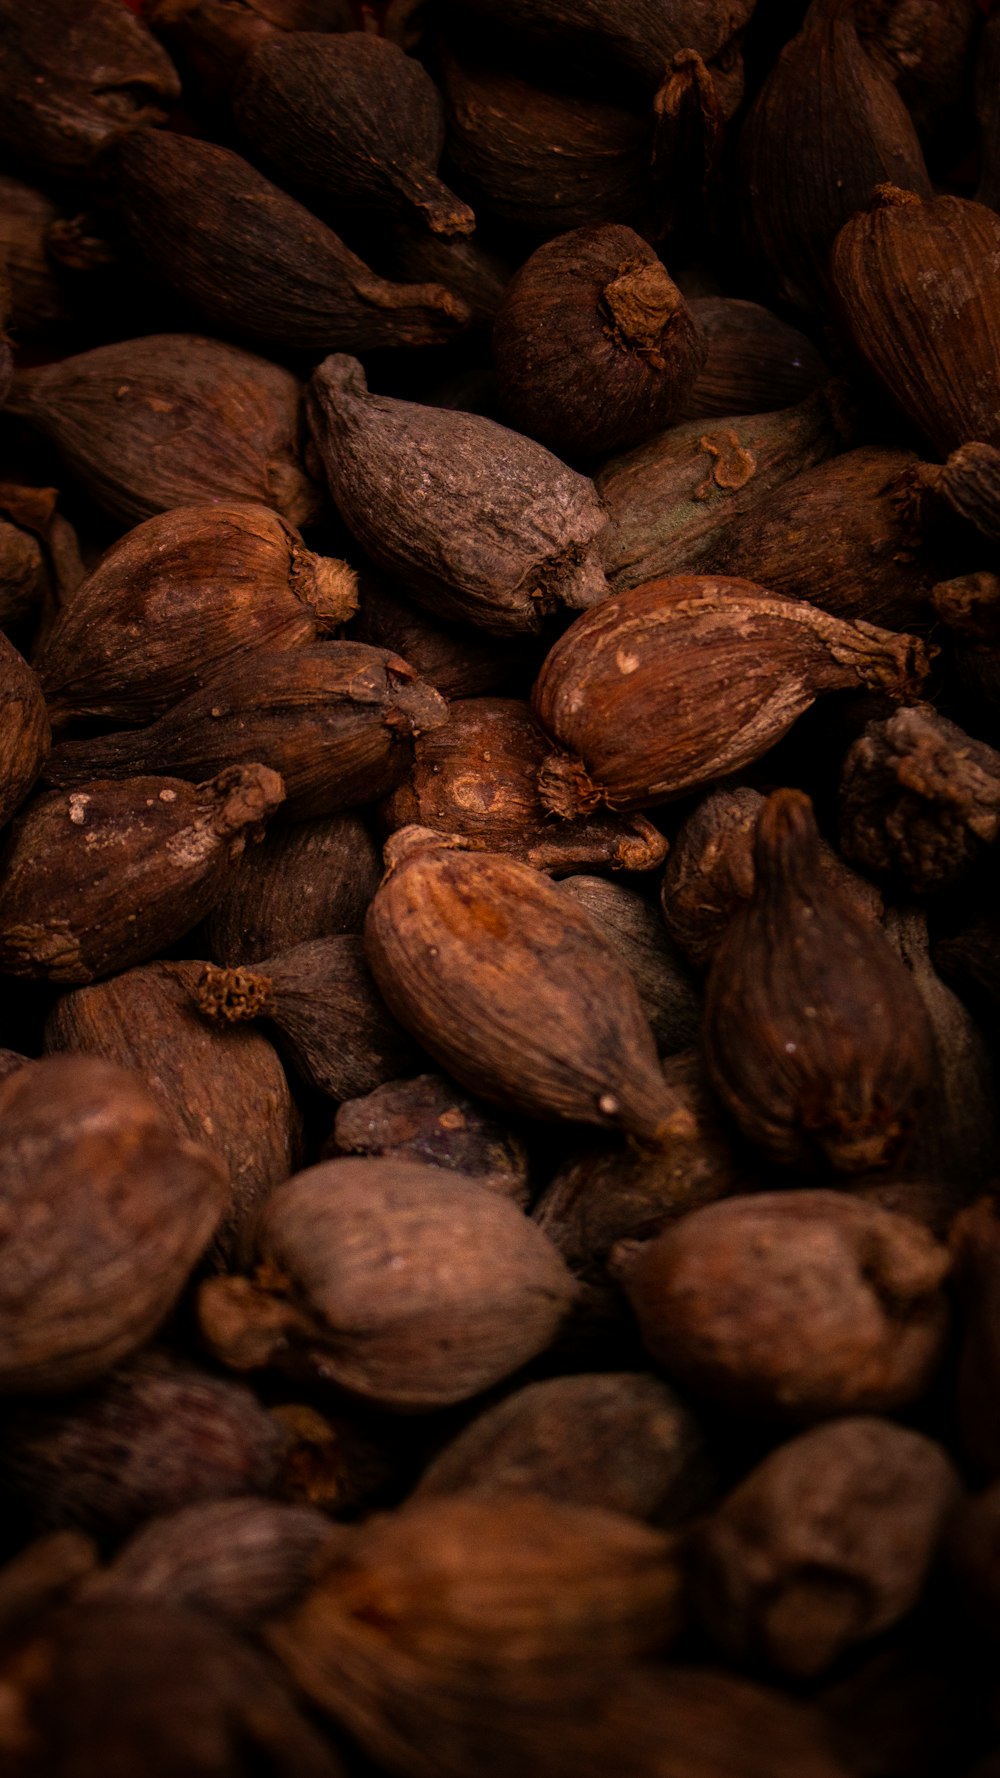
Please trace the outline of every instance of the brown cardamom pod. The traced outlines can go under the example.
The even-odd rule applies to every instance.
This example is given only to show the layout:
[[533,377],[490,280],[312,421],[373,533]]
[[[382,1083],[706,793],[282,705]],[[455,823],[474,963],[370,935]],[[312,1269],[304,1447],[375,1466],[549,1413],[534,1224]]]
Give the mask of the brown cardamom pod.
[[229,768],[247,770],[251,761],[263,760],[281,774],[287,795],[285,814],[295,820],[326,816],[387,794],[403,774],[411,757],[412,735],[448,719],[445,701],[395,656],[354,642],[335,641],[236,659],[219,668],[204,689],[191,694],[146,728],[60,744],[51,754],[47,782],[71,786],[94,778],[119,779],[150,771],[177,773],[196,781]]
[[247,840],[284,800],[280,777],[261,764],[230,767],[212,781],[196,786],[169,777],[130,777],[119,783],[101,779],[69,792],[57,791],[35,797],[11,825],[0,863],[0,970],[7,974],[80,985],[154,957],[187,932],[207,913]]
[[685,300],[652,248],[631,229],[609,224],[563,233],[534,251],[507,286],[493,330],[493,352],[502,407],[514,425],[564,457],[584,458],[631,445],[670,424],[683,411],[706,351]]
[[174,1303],[224,1210],[227,1188],[225,1168],[210,1151],[182,1139],[139,1077],[93,1056],[50,1057],[16,1072],[0,1084],[0,1197],[5,1233],[0,1281],[0,1394],[33,1394],[73,1388],[96,1379],[149,1338]]
[[571,875],[563,883],[564,890],[589,914],[630,969],[661,1054],[674,1054],[692,1047],[697,1041],[701,999],[698,988],[654,906],[634,891],[604,878],[586,875]]
[[8,630],[30,624],[36,649],[43,643],[57,609],[71,597],[86,576],[74,527],[58,512],[58,490],[0,482],[0,628]]
[[148,520],[112,546],[55,619],[36,665],[55,724],[96,716],[117,725],[146,724],[199,688],[236,655],[309,643],[348,620],[357,606],[356,576],[346,563],[312,554],[293,526],[267,507],[223,503],[177,508]]
[[983,27],[976,69],[975,91],[976,111],[979,126],[980,182],[976,195],[978,201],[996,211],[1000,208],[1000,28],[995,15]]
[[531,695],[534,712],[559,749],[539,769],[539,793],[546,808],[567,819],[599,809],[640,810],[703,787],[754,762],[775,745],[822,692],[867,685],[897,699],[911,697],[929,669],[926,650],[918,639],[831,616],[804,602],[786,599],[740,579],[690,576],[654,581],[616,595],[575,620],[549,651]]
[[44,193],[8,175],[0,175],[0,263],[4,268],[10,292],[9,320],[20,338],[47,333],[72,319],[72,306],[69,291],[47,253],[47,234],[60,217],[58,206]]
[[972,440],[951,452],[944,465],[920,464],[916,471],[917,485],[945,502],[952,512],[976,527],[980,533],[994,543],[1000,542],[1000,449],[993,445]]
[[800,404],[829,380],[830,371],[816,347],[803,333],[757,303],[719,296],[691,297],[687,305],[706,346],[706,357],[679,416],[682,420],[762,413]]
[[704,1041],[710,1081],[747,1139],[778,1163],[810,1167],[820,1163],[846,1173],[890,1164],[904,1148],[933,1075],[933,1041],[926,1014],[910,974],[879,931],[857,913],[820,871],[818,836],[810,800],[798,790],[780,790],[764,801],[755,832],[755,888],[751,901],[735,916],[714,955],[706,987]]
[[397,1019],[458,1082],[491,1102],[538,1118],[577,1120],[627,1132],[640,1141],[658,1145],[690,1129],[690,1116],[664,1084],[653,1040],[632,976],[590,918],[555,885],[529,867],[501,855],[471,852],[425,829],[401,829],[387,844],[387,873],[369,909],[365,930],[366,953],[378,986]]
[[389,832],[411,824],[465,838],[489,851],[509,853],[534,868],[556,876],[604,865],[619,870],[642,871],[654,868],[666,856],[666,841],[645,818],[599,814],[570,823],[555,824],[538,797],[537,776],[550,746],[526,702],[478,697],[450,704],[447,725],[415,742],[411,773],[382,806],[382,819]]
[[381,854],[360,815],[347,812],[290,826],[271,826],[260,842],[245,850],[227,879],[224,891],[201,928],[204,953],[218,964],[229,967],[257,963],[307,941],[347,932],[361,932],[368,905],[381,877]]
[[991,1410],[1000,1377],[1000,1223],[993,1201],[986,1196],[957,1216],[950,1234],[955,1263],[955,1286],[962,1333],[955,1392],[958,1427],[958,1444],[966,1461],[974,1470],[991,1478],[1000,1474],[1000,1441],[996,1418]]
[[201,1288],[200,1317],[203,1332],[215,1356],[239,1371],[272,1363],[333,1383],[385,1408],[425,1411],[480,1394],[548,1348],[574,1295],[573,1282],[552,1244],[511,1201],[459,1175],[400,1161],[345,1160],[327,1161],[294,1177],[271,1196],[258,1223],[259,1281],[237,1278],[212,1279]]
[[1000,447],[1000,217],[984,206],[949,194],[924,201],[914,192],[890,184],[878,186],[872,208],[845,223],[832,249],[831,272],[841,314],[854,348],[900,410],[944,456],[971,439]]
[[143,0],[143,15],[157,35],[163,38],[179,65],[208,103],[217,104],[226,99],[244,59],[261,45],[290,32],[354,31],[357,17],[351,0]]
[[233,97],[234,116],[246,143],[295,186],[339,207],[362,208],[368,217],[402,216],[444,237],[471,233],[475,225],[474,212],[441,182],[436,171],[445,143],[445,120],[440,94],[422,65],[384,37],[357,31],[318,34],[304,31],[276,37],[257,49],[241,68]]
[[24,801],[41,771],[50,747],[51,732],[43,694],[36,673],[0,631],[0,827],[6,824]]
[[199,963],[154,963],[61,996],[47,1018],[44,1035],[45,1052],[69,1051],[98,1055],[141,1076],[179,1134],[212,1149],[225,1162],[231,1185],[231,1200],[215,1236],[215,1252],[237,1267],[252,1259],[252,1229],[261,1205],[272,1188],[290,1176],[299,1161],[300,1119],[276,1052],[262,1035],[246,1028],[214,1029],[197,1016],[192,1000],[203,965]]
[[336,355],[324,360],[310,383],[310,419],[334,499],[344,520],[378,567],[401,581],[408,593],[444,617],[472,623],[499,635],[540,630],[545,617],[564,605],[581,609],[604,598],[608,590],[595,545],[606,519],[592,482],[564,465],[541,446],[483,416],[444,410],[370,394],[361,365],[352,357]]
[[363,572],[360,609],[351,626],[356,639],[399,655],[413,666],[417,673],[448,700],[477,698],[508,689],[512,682],[532,677],[540,657],[539,646],[531,637],[508,635],[501,638],[478,630],[444,625],[374,576]]
[[515,1132],[443,1076],[429,1073],[384,1084],[365,1096],[343,1102],[339,1107],[324,1158],[352,1155],[437,1166],[460,1174],[525,1206],[530,1196],[528,1157]]
[[94,348],[70,358],[18,372],[7,406],[51,441],[85,492],[122,525],[131,526],[163,510],[192,503],[251,500],[274,508],[295,525],[307,524],[319,515],[321,494],[303,469],[299,451],[301,385],[290,372],[231,345],[191,335],[155,335]]

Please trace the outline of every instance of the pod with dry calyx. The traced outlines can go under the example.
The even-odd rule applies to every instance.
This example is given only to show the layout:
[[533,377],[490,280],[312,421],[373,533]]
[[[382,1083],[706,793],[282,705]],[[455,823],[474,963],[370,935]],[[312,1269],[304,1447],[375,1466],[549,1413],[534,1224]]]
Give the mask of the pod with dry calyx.
[[657,1061],[655,1043],[630,972],[590,918],[557,887],[529,867],[501,855],[478,853],[421,828],[406,828],[388,841],[386,876],[369,909],[365,932],[367,954],[375,979],[390,1009],[444,1068],[471,1091],[512,1110],[540,1118],[577,1120],[623,1131],[640,1141],[658,1145],[690,1132],[691,1116],[668,1089]]

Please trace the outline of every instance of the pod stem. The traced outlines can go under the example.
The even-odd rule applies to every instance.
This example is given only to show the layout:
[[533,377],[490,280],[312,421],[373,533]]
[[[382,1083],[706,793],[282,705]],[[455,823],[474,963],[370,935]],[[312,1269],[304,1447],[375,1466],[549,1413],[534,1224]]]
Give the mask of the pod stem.
[[224,968],[209,964],[204,967],[194,990],[194,997],[199,1011],[207,1018],[228,1023],[254,1020],[267,1014],[273,1003],[273,985],[270,977],[262,973],[244,968]]

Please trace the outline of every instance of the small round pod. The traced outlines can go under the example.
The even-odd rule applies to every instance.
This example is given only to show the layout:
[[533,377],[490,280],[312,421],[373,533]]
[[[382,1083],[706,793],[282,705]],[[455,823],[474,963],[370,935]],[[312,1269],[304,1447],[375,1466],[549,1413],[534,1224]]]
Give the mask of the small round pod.
[[564,457],[587,458],[628,446],[671,424],[683,411],[706,354],[705,344],[683,297],[652,248],[630,228],[609,224],[570,231],[536,249],[507,286],[494,326],[493,351],[501,403],[511,423]]
[[313,939],[362,930],[365,913],[381,877],[380,853],[362,817],[347,810],[336,815],[270,828],[259,843],[245,850],[228,879],[225,890],[201,928],[203,954],[227,967],[256,963]]
[[147,1339],[169,1311],[212,1235],[226,1204],[226,1168],[208,1150],[178,1137],[172,1124],[139,1078],[96,1057],[50,1058],[14,1072],[0,1086],[0,1217],[4,1232],[0,1270],[0,1394],[47,1393],[92,1382]]
[[812,1429],[780,1446],[749,1473],[695,1533],[693,1598],[704,1625],[727,1657],[742,1662],[762,1660],[793,1680],[814,1680],[857,1644],[893,1627],[919,1600],[946,1523],[962,1498],[962,1482],[941,1445],[921,1434],[879,1418],[857,1416]]
[[695,1209],[647,1243],[623,1242],[612,1256],[612,1272],[628,1294],[648,1350],[665,1371],[697,1397],[750,1417],[806,1423],[850,1412],[889,1411],[921,1396],[943,1357],[948,1331],[948,1308],[941,1287],[950,1270],[950,1254],[917,1222],[840,1192],[812,1189],[745,1195]]
[[273,1193],[258,1224],[259,1284],[240,1278],[209,1280],[202,1288],[199,1319],[214,1354],[235,1369],[252,1369],[272,1362],[332,1383],[380,1406],[405,1412],[424,1411],[467,1399],[501,1381],[549,1347],[574,1296],[574,1283],[552,1244],[509,1200],[461,1176],[437,1168],[391,1161],[349,1159],[326,1162],[297,1175]]
[[41,772],[50,747],[51,730],[43,694],[37,675],[5,636],[0,632],[0,827],[6,824],[24,801]]
[[656,1147],[690,1131],[691,1119],[664,1082],[651,1032],[632,976],[592,920],[556,886],[532,868],[498,854],[476,853],[425,829],[404,828],[386,845],[387,873],[366,918],[365,943],[371,969],[390,1010],[448,1072],[469,1090],[508,1109],[539,1118],[581,1121],[624,1132]]

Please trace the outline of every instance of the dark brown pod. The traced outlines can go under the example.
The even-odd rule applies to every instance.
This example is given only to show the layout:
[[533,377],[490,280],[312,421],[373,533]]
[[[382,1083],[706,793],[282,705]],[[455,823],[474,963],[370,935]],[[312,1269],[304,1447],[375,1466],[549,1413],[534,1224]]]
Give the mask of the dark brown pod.
[[605,598],[608,589],[595,546],[606,519],[592,482],[564,465],[541,446],[481,416],[438,409],[370,394],[359,362],[337,354],[323,361],[310,383],[310,419],[332,494],[343,518],[378,567],[398,579],[407,592],[443,617],[473,623],[495,634],[539,631],[546,616],[564,605],[580,609]]
[[949,1571],[957,1582],[963,1611],[970,1611],[976,1630],[986,1632],[994,1646],[1000,1627],[1000,1486],[994,1481],[981,1493],[963,1501],[950,1524],[946,1542],[946,1558]]
[[41,687],[37,675],[4,635],[0,632],[0,826],[4,826],[24,801],[41,771],[50,747],[51,730]]
[[360,640],[403,656],[421,676],[449,701],[484,696],[507,689],[513,679],[531,678],[539,657],[539,645],[530,638],[514,636],[488,636],[479,630],[453,627],[440,623],[381,581],[364,574],[360,609],[351,631]]
[[179,1136],[139,1077],[94,1057],[54,1057],[14,1072],[0,1086],[0,1194],[6,1231],[0,1287],[0,1389],[4,1394],[49,1393],[91,1382],[148,1339],[172,1306],[213,1232],[226,1203],[226,1170],[213,1154]]
[[246,849],[229,876],[223,893],[201,928],[205,953],[216,963],[230,967],[256,963],[310,940],[361,930],[368,905],[381,877],[380,854],[361,816],[348,812],[287,826],[273,826],[256,846]]
[[342,1154],[411,1162],[441,1167],[509,1197],[524,1206],[529,1198],[529,1167],[526,1151],[514,1132],[445,1077],[429,1073],[384,1084],[366,1096],[344,1102],[339,1106],[325,1159]]
[[356,576],[346,563],[312,554],[292,525],[264,506],[223,503],[176,508],[146,521],[113,546],[57,616],[36,664],[55,724],[96,716],[116,725],[146,724],[199,688],[235,656],[263,649],[282,649],[313,642],[349,619],[357,605]]
[[830,372],[818,350],[804,334],[760,304],[721,296],[690,297],[687,305],[705,344],[707,354],[679,416],[683,419],[730,416],[742,413],[756,414],[789,407],[805,400],[828,381]]
[[294,525],[307,524],[320,513],[320,492],[304,471],[299,454],[301,385],[288,371],[228,344],[189,335],[155,335],[104,346],[17,374],[8,406],[51,441],[87,494],[126,527],[172,507],[228,501],[250,501],[272,506]]
[[695,1417],[666,1384],[646,1373],[600,1373],[550,1378],[521,1387],[479,1415],[429,1464],[414,1494],[415,1499],[457,1494],[482,1498],[524,1494],[541,1495],[569,1505],[603,1508],[666,1526],[681,1523],[707,1501],[714,1480],[703,1435]]
[[975,91],[976,111],[979,128],[980,166],[980,182],[976,195],[978,201],[996,211],[1000,208],[1000,73],[1000,27],[995,18],[988,20],[983,28],[976,70]]
[[573,230],[544,244],[525,262],[508,285],[493,330],[493,353],[502,406],[513,425],[565,457],[588,457],[632,445],[669,424],[683,412],[706,352],[684,298],[651,247],[631,229],[609,224],[602,227]]
[[0,883],[0,968],[4,973],[78,985],[127,968],[161,952],[193,927],[208,911],[247,839],[284,799],[280,777],[262,765],[234,766],[200,787],[166,777],[129,777],[120,783],[99,779],[70,792],[56,791],[36,797],[13,823],[3,849]]
[[807,1422],[849,1412],[887,1411],[921,1396],[942,1356],[948,1327],[948,1308],[940,1287],[950,1268],[949,1253],[915,1222],[836,1191],[798,1190],[737,1197],[694,1210],[647,1243],[623,1242],[614,1254],[613,1271],[627,1292],[653,1359],[700,1399],[719,1403],[743,1415]]
[[553,884],[531,868],[501,855],[470,852],[429,831],[410,827],[393,836],[386,849],[387,872],[366,916],[365,943],[371,970],[390,1009],[457,1082],[490,1101],[537,1118],[578,1120],[621,1131],[656,1146],[690,1130],[690,1115],[677,1105],[660,1072],[653,1038],[630,973],[590,918]]
[[644,584],[609,599],[576,620],[550,650],[532,692],[532,709],[558,748],[539,768],[539,793],[546,808],[568,820],[598,809],[640,810],[703,787],[754,762],[775,745],[822,692],[864,686],[904,700],[924,679],[928,664],[924,645],[913,637],[834,617],[804,602],[785,599],[739,578],[679,577]]
[[994,543],[1000,542],[1000,449],[993,445],[972,441],[951,452],[944,465],[920,464],[916,473],[919,487],[928,490],[962,519],[975,526],[981,534]]
[[423,282],[429,281],[441,284],[459,296],[469,309],[473,326],[487,328],[492,325],[511,274],[511,266],[475,237],[442,237],[417,227],[398,222],[387,236],[386,247],[394,274],[407,281]]
[[93,778],[122,779],[147,771],[173,772],[196,781],[227,769],[248,771],[251,761],[265,760],[282,777],[287,795],[285,815],[295,820],[327,816],[386,794],[402,776],[410,760],[413,735],[447,720],[446,703],[399,658],[359,643],[336,641],[235,659],[218,670],[204,689],[193,693],[146,728],[60,744],[51,754],[46,781],[71,786]]
[[796,1680],[813,1679],[859,1642],[891,1628],[918,1602],[948,1518],[961,1500],[961,1482],[942,1446],[921,1434],[879,1418],[857,1416],[815,1428],[780,1446],[745,1477],[696,1534],[694,1592],[698,1610],[713,1638],[731,1660],[764,1662]]
[[271,1189],[293,1173],[299,1157],[300,1122],[281,1064],[272,1046],[257,1031],[213,1029],[197,1016],[192,1000],[203,965],[196,963],[154,963],[60,997],[45,1023],[44,1046],[47,1053],[66,1051],[99,1055],[141,1076],[178,1133],[213,1150],[225,1163],[231,1186],[230,1204],[216,1232],[215,1251],[237,1266],[251,1262],[254,1220]]
[[871,210],[845,223],[832,250],[831,273],[843,321],[855,350],[898,407],[943,456],[972,439],[1000,447],[1000,217],[984,206],[948,194],[925,202],[915,192],[890,185],[879,186]]
[[241,71],[232,99],[238,130],[255,153],[297,186],[340,207],[362,208],[367,216],[407,218],[442,236],[469,234],[476,224],[472,210],[440,181],[436,171],[444,147],[445,123],[441,95],[421,64],[388,40],[365,32],[352,31],[341,34],[300,32],[273,38],[254,52]]
[[115,0],[38,0],[26,7],[13,0],[4,0],[0,12],[0,142],[7,151],[56,178],[85,172],[102,141],[125,125],[162,122],[180,93],[180,82],[168,57],[142,23]]
[[47,332],[68,320],[72,313],[72,302],[47,252],[47,233],[60,217],[59,208],[49,197],[18,179],[5,174],[0,176],[0,262],[5,272],[10,294],[9,322],[20,339]]
[[[94,1573],[99,1561],[98,1551],[93,1541],[81,1533],[67,1531],[53,1533],[33,1540],[0,1568],[0,1634],[6,1642],[15,1632],[21,1637],[32,1621],[75,1594]],[[9,1739],[6,1731],[1,1746],[9,1753]]]
[[13,483],[0,483],[0,629],[12,629],[22,624],[34,625],[36,642],[42,640],[57,608],[69,599],[86,575],[75,531],[57,508],[58,492],[53,488],[28,487]]
[[978,1473],[992,1477],[1000,1475],[1000,1429],[993,1409],[1000,1377],[1000,1222],[992,1200],[984,1198],[957,1216],[950,1235],[955,1262],[957,1304],[962,1335],[956,1386],[958,1442],[965,1460]]
[[756,825],[754,897],[734,918],[716,950],[707,981],[703,1038],[710,1081],[746,1138],[777,1163],[858,1172],[892,1163],[904,1148],[933,1075],[933,1041],[926,1013],[911,977],[877,928],[862,918],[820,872],[815,821],[809,799],[799,791],[781,789],[766,799]]
[[958,636],[993,645],[1000,644],[1000,576],[988,571],[979,571],[940,582],[933,588],[932,605],[937,615],[950,631]]
[[700,1015],[700,992],[653,905],[634,891],[604,878],[576,874],[567,879],[563,888],[594,919],[613,948],[619,953],[634,979],[661,1054],[675,1054],[696,1044]]
[[473,1397],[511,1374],[549,1346],[575,1292],[569,1274],[548,1239],[509,1200],[463,1177],[432,1167],[392,1161],[346,1159],[322,1163],[287,1182],[268,1200],[259,1227],[260,1284],[237,1278],[212,1280],[202,1287],[199,1318],[210,1349],[227,1364],[243,1371],[273,1362],[329,1381],[385,1408],[423,1411]]
[[177,61],[209,104],[217,104],[226,98],[245,58],[261,45],[289,32],[354,31],[357,20],[352,0],[143,0],[142,13],[158,36],[162,37]]
[[839,229],[869,201],[873,186],[887,181],[928,199],[932,191],[915,127],[883,64],[865,50],[858,36],[855,0],[813,0],[801,31],[785,47],[753,105],[741,138],[741,167],[748,245],[763,256],[780,299],[806,309],[828,306],[828,254]]
[[451,703],[446,726],[415,741],[411,773],[382,806],[382,819],[389,832],[411,824],[462,837],[489,851],[508,853],[553,876],[604,866],[619,870],[642,871],[656,867],[666,855],[666,840],[645,818],[597,814],[589,818],[556,825],[538,797],[538,772],[549,751],[549,742],[525,702],[478,697]]
[[282,1053],[302,1081],[338,1102],[370,1092],[416,1067],[419,1057],[409,1037],[389,1014],[373,982],[360,936],[346,935],[314,939],[250,968],[225,969],[208,963],[191,983],[192,997],[202,1017],[221,1027],[260,1018],[272,1029]]

